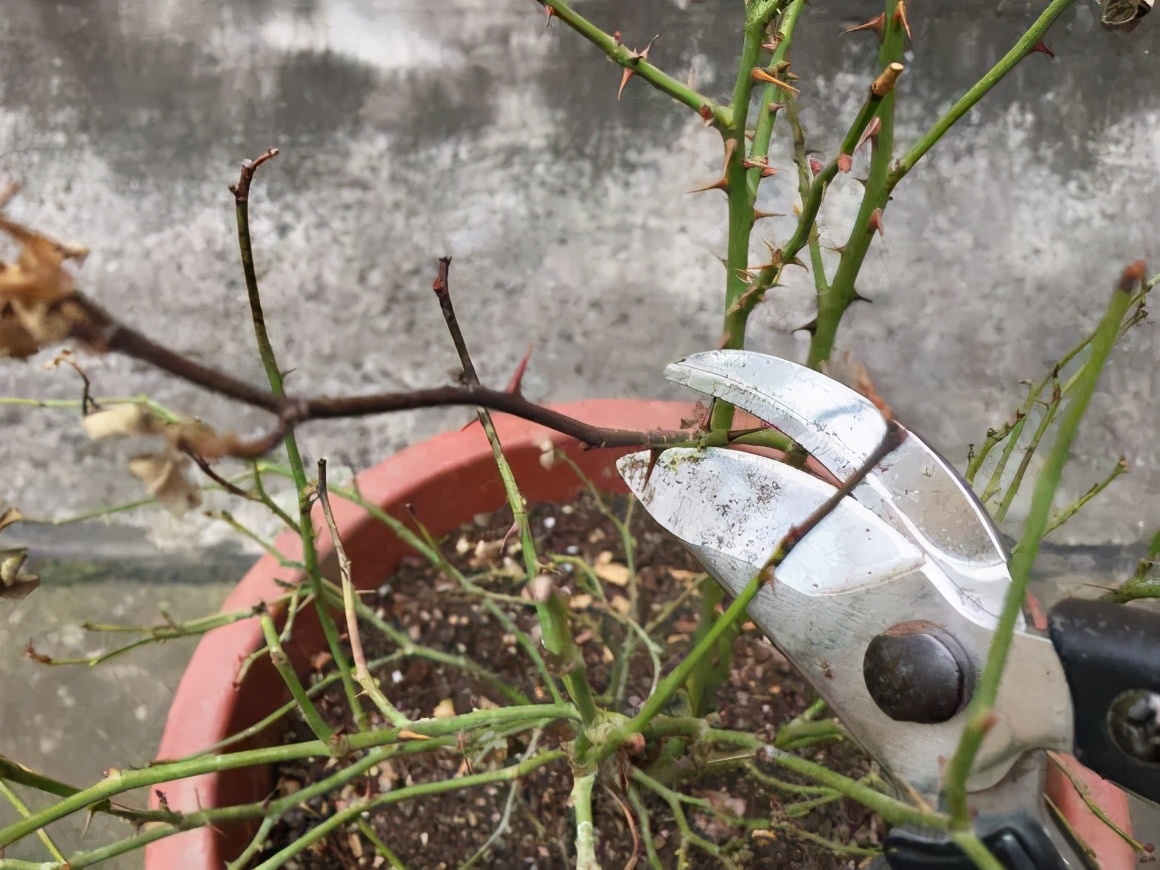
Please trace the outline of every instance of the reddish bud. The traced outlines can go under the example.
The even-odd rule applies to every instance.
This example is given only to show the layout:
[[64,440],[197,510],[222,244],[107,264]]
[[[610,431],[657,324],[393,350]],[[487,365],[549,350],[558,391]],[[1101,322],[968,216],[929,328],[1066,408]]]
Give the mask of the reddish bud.
[[840,172],[845,173],[850,173],[852,166],[852,155],[844,154],[840,154],[837,161],[837,165]]
[[822,171],[823,167],[822,161],[816,157],[812,155],[808,157],[808,164],[812,174],[815,177]]
[[698,110],[698,114],[702,119],[706,126],[711,126],[714,121],[714,117],[713,112],[709,104],[705,103],[700,106]]

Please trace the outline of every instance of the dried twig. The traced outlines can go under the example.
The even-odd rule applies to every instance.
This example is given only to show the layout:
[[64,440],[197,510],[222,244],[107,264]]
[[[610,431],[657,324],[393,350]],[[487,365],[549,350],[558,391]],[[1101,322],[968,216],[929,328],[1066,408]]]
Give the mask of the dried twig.
[[351,576],[351,564],[346,554],[333,513],[327,487],[327,460],[321,457],[317,464],[318,473],[317,490],[318,498],[332,541],[339,566],[344,610],[355,678],[389,723],[395,726],[407,725],[410,721],[383,694],[368,668],[359,632],[355,593]]

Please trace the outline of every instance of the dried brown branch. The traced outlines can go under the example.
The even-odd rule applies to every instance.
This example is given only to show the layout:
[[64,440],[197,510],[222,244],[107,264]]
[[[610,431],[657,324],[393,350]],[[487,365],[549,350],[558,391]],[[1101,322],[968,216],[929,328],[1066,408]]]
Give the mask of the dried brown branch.
[[252,440],[231,445],[230,455],[249,458],[267,452],[280,444],[286,428],[314,420],[349,418],[434,407],[475,406],[519,417],[573,437],[589,447],[671,446],[696,442],[694,434],[680,430],[644,432],[594,426],[525,399],[522,395],[476,385],[435,387],[407,392],[391,392],[342,397],[281,397],[213,368],[194,361],[154,341],[121,322],[78,290],[66,300],[80,313],[71,336],[99,350],[119,353],[146,363],[211,392],[275,414],[280,419],[273,431]]

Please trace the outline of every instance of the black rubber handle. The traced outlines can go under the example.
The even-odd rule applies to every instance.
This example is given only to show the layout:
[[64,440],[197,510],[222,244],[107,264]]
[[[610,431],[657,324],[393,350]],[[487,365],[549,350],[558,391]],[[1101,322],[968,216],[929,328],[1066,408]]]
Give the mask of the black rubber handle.
[[1102,776],[1152,802],[1160,803],[1160,613],[1100,600],[1065,599],[1050,610],[1050,636],[1063,665],[1074,707],[1074,755],[1085,765]]
[[[1006,870],[1066,870],[1067,866],[1047,832],[1025,811],[1002,816],[982,816],[975,820],[975,831],[994,856]],[[977,865],[969,858],[944,833],[895,828],[887,836],[884,842],[884,859],[871,867],[895,870],[973,870]]]

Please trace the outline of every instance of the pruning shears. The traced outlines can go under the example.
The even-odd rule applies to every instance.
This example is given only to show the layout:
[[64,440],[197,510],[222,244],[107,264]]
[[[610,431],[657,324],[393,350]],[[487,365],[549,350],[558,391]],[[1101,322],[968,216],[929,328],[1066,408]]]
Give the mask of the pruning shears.
[[[937,806],[947,759],[952,758],[1011,583],[1004,540],[969,486],[950,464],[912,432],[906,436],[787,556],[749,604],[749,617],[812,684],[857,742],[922,800]],[[976,831],[1011,870],[1083,867],[1082,854],[1055,823],[1042,797],[1048,750],[1073,753],[1089,768],[1145,799],[1160,804],[1160,613],[1104,601],[1065,599],[1049,611],[1049,631],[1038,631],[1019,617],[989,726],[967,782]],[[620,459],[619,472],[651,515],[692,553],[725,589],[736,596],[759,574],[778,542],[837,491],[833,483],[766,455],[708,446],[636,453]],[[846,480],[873,457],[887,432],[887,423],[873,401],[825,375],[779,358],[745,351],[721,350],[692,355],[666,368],[666,378],[747,411],[793,439],[837,480]],[[890,868],[973,867],[950,840],[936,833],[896,828],[885,844]]]

